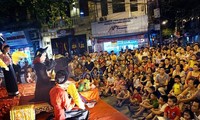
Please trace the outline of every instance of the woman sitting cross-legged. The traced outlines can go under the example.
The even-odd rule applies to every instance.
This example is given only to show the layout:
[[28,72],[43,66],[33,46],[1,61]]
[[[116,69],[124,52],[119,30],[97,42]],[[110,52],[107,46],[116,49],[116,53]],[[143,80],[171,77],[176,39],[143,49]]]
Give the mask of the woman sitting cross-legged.
[[[50,93],[50,99],[52,107],[53,105],[54,111],[55,120],[75,119],[82,120],[87,120],[88,118],[89,112],[86,110],[83,102],[79,101],[79,104],[78,104],[75,102],[73,102],[76,97],[70,97],[74,95],[67,94],[69,93],[65,91],[69,88],[68,87],[72,84],[72,82],[68,80],[68,75],[65,71],[61,70],[56,73],[56,85],[51,89],[49,95]],[[70,90],[74,92],[69,92],[75,94],[77,93],[77,90],[75,88],[74,90]],[[78,98],[78,94],[74,96],[77,96]],[[78,105],[77,106],[77,107],[74,106]]]

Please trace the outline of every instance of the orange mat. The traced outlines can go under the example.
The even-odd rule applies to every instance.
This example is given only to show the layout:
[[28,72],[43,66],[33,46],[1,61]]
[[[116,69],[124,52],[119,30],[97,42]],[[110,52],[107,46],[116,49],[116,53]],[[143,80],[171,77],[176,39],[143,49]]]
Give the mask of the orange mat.
[[99,99],[99,93],[98,88],[96,88],[94,89],[89,91],[83,92],[78,92],[88,101],[94,100],[98,101]]
[[[97,104],[96,104],[94,108],[89,109],[90,108],[86,108],[89,110],[90,114],[89,116],[89,120],[129,120],[129,118],[128,118],[124,115],[115,109],[111,106],[106,103],[102,100],[99,100]],[[47,119],[50,114],[51,113],[41,113],[36,116],[37,120],[43,120]]]
[[[34,95],[35,89],[35,83],[26,83],[22,84],[18,84],[18,88],[20,96],[27,96]],[[0,87],[0,98],[3,98],[8,97],[8,94],[5,87]]]
[[[90,112],[89,120],[128,120],[128,118],[124,115],[108,104],[103,101],[103,100],[99,99],[99,98],[100,97],[95,95],[92,97],[87,97],[90,98],[95,98],[100,100],[97,103],[94,108],[87,108]],[[34,96],[35,84],[20,84],[19,87],[19,91],[21,96],[20,97],[20,101],[18,97],[16,99],[15,97],[10,99],[6,98],[4,98],[4,100],[0,100],[0,103],[7,103],[8,106],[9,104],[9,108],[12,106],[18,105],[18,104],[22,105],[29,104],[31,99],[35,97]],[[47,113],[42,113],[36,116],[38,120],[44,120],[51,114]],[[4,92],[7,90],[1,88],[0,93],[2,93],[0,96],[2,98],[8,95]],[[4,117],[9,118],[9,114],[3,117]],[[92,91],[96,94],[98,90],[97,88],[95,93],[94,91]],[[0,114],[0,120],[3,116],[1,116],[3,114]],[[9,111],[5,111],[5,113],[9,113]],[[2,107],[1,105],[0,107]]]
[[129,120],[126,116],[121,113],[111,106],[103,101],[103,100],[100,99],[96,105],[95,104],[94,108],[87,108],[90,112],[89,120]]

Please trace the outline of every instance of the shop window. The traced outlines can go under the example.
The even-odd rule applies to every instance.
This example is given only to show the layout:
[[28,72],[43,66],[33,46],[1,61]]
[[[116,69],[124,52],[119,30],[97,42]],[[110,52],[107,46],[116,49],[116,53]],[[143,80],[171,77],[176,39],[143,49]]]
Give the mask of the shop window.
[[108,15],[108,11],[107,0],[101,0],[101,8],[102,16],[107,16]]
[[124,12],[125,12],[125,0],[113,0],[112,3],[113,13]]
[[130,0],[131,5],[130,3],[131,11],[132,12],[138,11],[138,7],[137,0]]

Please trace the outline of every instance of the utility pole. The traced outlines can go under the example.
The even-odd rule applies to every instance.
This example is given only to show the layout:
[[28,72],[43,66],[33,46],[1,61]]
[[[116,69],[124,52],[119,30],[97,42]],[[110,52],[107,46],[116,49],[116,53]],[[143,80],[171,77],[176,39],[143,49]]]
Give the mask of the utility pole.
[[159,38],[159,42],[161,46],[163,42],[162,41],[162,27],[161,14],[161,8],[160,1],[158,0],[156,0],[156,8],[158,11],[158,15],[159,13],[157,20],[158,18],[158,23],[160,26],[159,35],[160,37]]

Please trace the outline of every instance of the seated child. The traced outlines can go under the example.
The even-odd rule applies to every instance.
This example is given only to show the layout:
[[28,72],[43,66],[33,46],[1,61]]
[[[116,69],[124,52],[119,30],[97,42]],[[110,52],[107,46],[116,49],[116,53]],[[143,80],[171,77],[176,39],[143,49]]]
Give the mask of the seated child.
[[187,109],[185,110],[184,111],[182,116],[184,116],[179,119],[181,120],[194,120],[194,114],[191,110]]
[[139,105],[142,101],[142,96],[140,94],[140,88],[136,88],[135,90],[134,88],[133,94],[134,95],[130,96],[130,105],[129,103],[128,107],[130,114],[131,117],[133,112],[134,114],[134,111],[136,108],[137,110]]
[[138,75],[136,74],[135,73],[133,80],[134,89],[135,88],[141,87],[142,88],[143,87],[141,83]]
[[176,107],[177,102],[177,98],[174,96],[172,96],[168,98],[168,105],[165,109],[164,112],[164,116],[166,119],[175,120],[179,120],[181,115],[181,112],[179,108],[178,107],[177,105]]
[[90,74],[86,74],[85,77],[85,79],[81,80],[79,84],[78,90],[79,92],[86,91],[96,88],[97,87],[93,84],[93,80],[91,78]]
[[121,76],[115,76],[115,79],[114,84],[111,88],[111,92],[113,97],[115,93],[118,94],[121,88],[121,81],[119,77]]
[[107,76],[105,76],[107,75],[103,76],[103,78],[101,82],[100,83],[100,89],[99,87],[100,94],[99,92],[100,96],[104,96],[106,93],[105,92],[107,88],[106,89],[107,84],[106,80],[107,82]]
[[147,75],[146,78],[146,80],[142,82],[146,82],[145,86],[144,87],[144,91],[148,91],[146,90],[150,89],[148,88],[152,86],[151,77],[152,76]]
[[183,87],[181,83],[181,77],[178,75],[177,74],[174,78],[175,83],[174,84],[172,88],[172,89],[168,95],[169,96],[178,96],[180,93],[181,95],[181,93],[183,89]]
[[36,74],[33,69],[34,68],[29,67],[28,69],[27,67],[27,70],[25,74],[25,81],[28,83],[34,83],[36,80]]
[[159,105],[158,109],[153,108],[152,107],[151,112],[146,118],[147,120],[151,120],[153,117],[153,120],[157,118],[157,116],[163,116],[164,114],[164,112],[165,108],[169,105],[167,103],[168,99],[167,95],[161,95],[158,101]]
[[138,112],[132,117],[135,118],[139,117],[142,112],[143,114],[143,111],[147,109],[148,110],[152,109],[153,108],[158,108],[159,104],[158,103],[157,93],[155,92],[153,92],[150,97],[150,100],[140,103],[140,107]]
[[103,93],[107,96],[111,90],[111,86],[112,88],[114,84],[114,78],[112,74],[113,73],[108,73],[108,76],[106,80],[105,79],[106,84],[105,89],[105,93]]
[[121,107],[125,101],[129,99],[130,95],[130,93],[124,85],[121,89],[122,89],[117,96],[117,105],[115,106],[120,107]]

